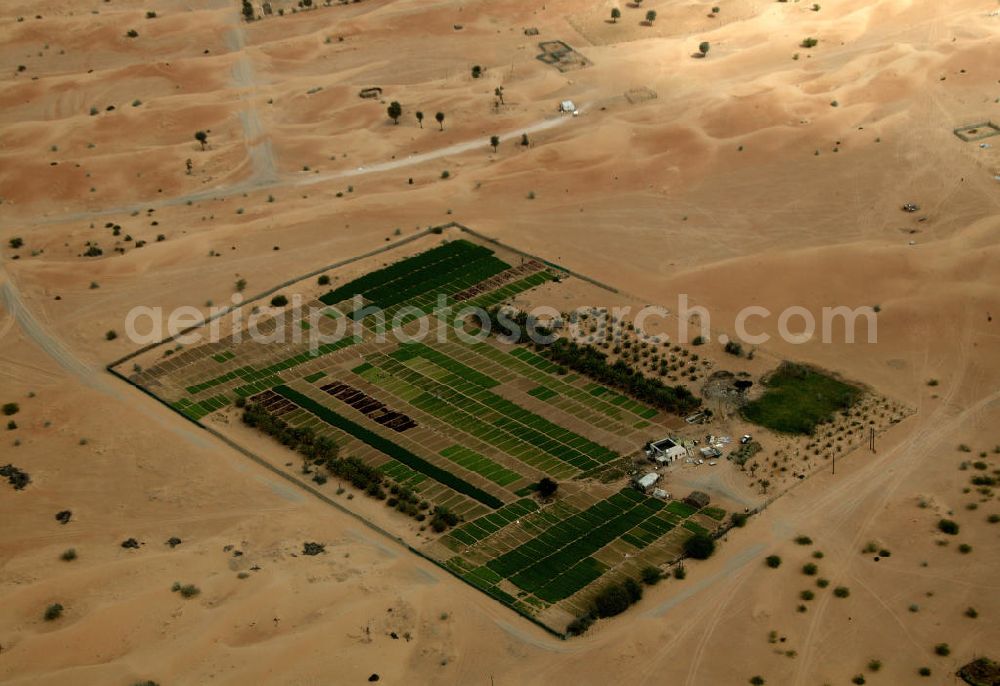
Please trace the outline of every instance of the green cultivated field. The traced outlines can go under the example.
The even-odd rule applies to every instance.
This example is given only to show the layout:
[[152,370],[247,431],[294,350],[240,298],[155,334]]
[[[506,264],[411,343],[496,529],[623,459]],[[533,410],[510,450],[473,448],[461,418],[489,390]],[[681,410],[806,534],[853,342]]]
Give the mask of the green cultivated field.
[[743,410],[744,417],[752,422],[782,433],[795,434],[812,434],[817,425],[832,419],[836,412],[850,408],[863,394],[860,389],[806,366],[785,362],[764,381],[766,388],[764,395],[746,405]]
[[[463,240],[452,240],[334,287],[308,304],[324,311],[308,328],[300,322],[273,323],[307,340],[310,333],[330,334],[347,321],[361,332],[309,349],[307,342],[271,344],[229,340],[178,350],[132,376],[133,380],[196,422],[242,399],[252,404],[267,397],[266,411],[293,430],[305,430],[338,444],[340,457],[354,457],[380,472],[389,495],[411,490],[425,514],[385,514],[411,526],[427,526],[436,507],[456,514],[458,523],[423,545],[421,552],[494,598],[560,633],[607,581],[637,576],[643,566],[671,561],[680,555],[682,539],[692,531],[714,530],[726,513],[713,507],[700,512],[679,501],[665,502],[587,478],[622,466],[649,439],[667,434],[664,413],[578,374],[571,374],[525,345],[505,345],[494,339],[466,342],[451,334],[448,340],[400,343],[392,336],[381,342],[372,337],[372,306],[386,309],[388,316],[414,305],[429,311],[442,293],[453,307],[497,305],[552,281],[559,273],[553,268]],[[545,504],[532,495],[543,476],[562,483],[556,498]],[[334,498],[340,477],[313,485]],[[416,314],[407,319],[407,331],[419,324]],[[765,394],[764,411],[778,414]],[[772,382],[770,392],[793,387]],[[439,320],[426,314],[432,332]],[[305,480],[297,466],[287,472]],[[384,502],[401,507],[394,496]]]

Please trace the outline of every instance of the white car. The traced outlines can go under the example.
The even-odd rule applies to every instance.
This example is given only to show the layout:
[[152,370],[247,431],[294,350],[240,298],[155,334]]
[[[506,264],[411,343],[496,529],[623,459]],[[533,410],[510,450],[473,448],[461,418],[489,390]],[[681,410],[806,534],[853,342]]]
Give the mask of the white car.
[[748,434],[746,434],[742,436],[740,440],[741,444],[747,444],[752,440],[752,436]]

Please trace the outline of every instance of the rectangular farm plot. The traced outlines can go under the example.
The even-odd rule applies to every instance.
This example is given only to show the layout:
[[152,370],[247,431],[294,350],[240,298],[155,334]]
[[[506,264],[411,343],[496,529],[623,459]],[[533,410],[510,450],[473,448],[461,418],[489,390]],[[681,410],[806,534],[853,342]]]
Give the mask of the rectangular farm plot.
[[[196,422],[244,397],[250,408],[281,422],[283,434],[256,427],[301,451],[304,465],[316,476],[338,473],[345,463],[374,476],[369,494],[379,498],[379,483],[396,508],[410,504],[415,511],[402,513],[430,525],[443,507],[451,517],[442,535],[419,540],[420,552],[495,599],[561,633],[566,613],[577,614],[600,586],[649,565],[673,560],[691,531],[717,530],[722,512],[711,507],[701,512],[681,502],[665,502],[628,489],[617,491],[600,480],[618,480],[626,454],[667,429],[666,417],[651,407],[560,366],[531,346],[506,344],[492,337],[475,343],[456,338],[402,343],[376,339],[377,317],[367,315],[368,308],[383,307],[387,320],[413,306],[427,313],[410,315],[404,330],[458,323],[464,307],[490,308],[557,278],[558,268],[504,249],[456,239],[344,282],[309,303],[320,313],[306,330],[297,320],[270,323],[302,338],[270,345],[236,338],[175,351],[131,378]],[[308,349],[309,333],[328,336],[344,324],[362,333]],[[319,439],[334,442],[340,458],[311,461],[308,452]],[[536,498],[543,477],[562,482],[552,503]],[[339,485],[316,479],[316,488],[330,494]],[[452,310],[434,313],[440,294]]]

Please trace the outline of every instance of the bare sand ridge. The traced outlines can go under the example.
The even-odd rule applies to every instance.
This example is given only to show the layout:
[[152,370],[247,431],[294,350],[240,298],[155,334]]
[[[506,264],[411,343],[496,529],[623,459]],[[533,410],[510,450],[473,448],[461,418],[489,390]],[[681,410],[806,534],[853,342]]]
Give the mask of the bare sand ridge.
[[[0,482],[0,680],[7,683],[356,683],[377,672],[386,683],[599,683],[614,681],[743,684],[758,674],[769,684],[839,684],[862,672],[869,683],[951,683],[957,666],[1000,645],[996,496],[979,492],[969,478],[1000,468],[1000,330],[1000,137],[963,143],[952,129],[1000,117],[1000,16],[990,0],[830,0],[813,12],[810,4],[732,0],[710,19],[711,4],[647,0],[640,9],[617,3],[372,0],[310,10],[244,24],[236,2],[43,2],[5,2],[0,18],[0,255],[0,403],[17,402],[16,430],[0,426],[0,461],[29,471],[33,483],[19,492]],[[712,560],[687,564],[688,576],[649,588],[641,604],[570,642],[556,640],[488,598],[264,470],[103,371],[103,365],[136,347],[123,338],[104,340],[134,305],[171,307],[228,302],[238,278],[254,293],[319,267],[453,219],[670,308],[680,292],[711,311],[713,330],[732,333],[733,316],[743,306],[879,306],[877,345],[768,342],[761,351],[834,370],[916,410],[914,416],[881,436],[876,454],[859,452],[807,480],[725,541]],[[540,40],[566,40],[593,65],[564,73],[535,59]],[[811,561],[831,583],[825,591],[799,569]],[[558,116],[555,105],[568,97],[582,107],[580,117]],[[174,581],[201,587],[192,600],[169,591]],[[659,97],[631,104],[626,91],[649,87]],[[300,555],[308,539],[327,543],[325,556]],[[361,87],[382,86],[384,102],[359,99]],[[404,105],[398,127],[384,115],[391,99]],[[941,516],[960,523],[957,537],[936,530]],[[43,622],[46,605],[62,603],[62,619]],[[702,40],[712,44],[707,59],[692,58]],[[861,552],[871,540],[891,557]],[[130,536],[144,544],[135,551],[118,546]],[[778,570],[763,564],[771,553],[784,558]],[[66,526],[53,519],[64,508],[74,512]],[[658,12],[653,26],[640,25],[648,8]],[[494,89],[501,84],[506,104],[494,107]],[[758,325],[774,335],[776,316]],[[90,241],[102,256],[82,257]],[[192,136],[208,131],[205,151]]]

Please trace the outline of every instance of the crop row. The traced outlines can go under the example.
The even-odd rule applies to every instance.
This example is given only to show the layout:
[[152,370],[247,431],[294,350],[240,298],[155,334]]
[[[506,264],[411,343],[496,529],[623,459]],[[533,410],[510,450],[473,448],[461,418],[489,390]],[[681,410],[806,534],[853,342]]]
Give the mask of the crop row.
[[440,292],[446,294],[457,292],[507,269],[510,266],[494,256],[491,252],[484,249],[482,253],[472,256],[461,256],[446,263],[440,263],[424,270],[407,275],[405,280],[364,292],[365,299],[382,308],[386,308],[406,302],[423,294]]
[[491,514],[480,517],[453,530],[450,535],[456,539],[467,545],[472,545],[530,513],[538,510],[538,505],[533,499],[525,498],[507,505]]
[[329,424],[346,432],[379,451],[415,470],[458,492],[468,496],[493,509],[499,509],[504,504],[501,500],[426,460],[397,444],[352,421],[336,413],[329,408],[302,394],[284,385],[280,385],[272,389]]
[[[576,541],[591,538],[599,528],[640,506],[644,501],[659,502],[647,498],[629,489],[624,489],[609,498],[596,503],[585,510],[563,520],[540,535],[516,548],[490,561],[487,566],[505,577],[511,577],[532,567]],[[570,563],[554,570],[553,574],[557,574],[613,539],[613,537],[593,550],[578,557]],[[621,530],[622,534],[638,522],[636,522]],[[651,513],[644,509],[641,514],[643,518]]]
[[591,469],[619,457],[616,453],[519,406],[500,396],[455,377],[448,385],[438,382],[392,360],[387,360],[383,366],[386,371],[432,394],[435,399],[451,405],[509,433],[559,459],[581,470]]
[[314,353],[306,351],[259,370],[249,365],[231,371],[198,384],[187,387],[187,392],[193,395],[212,387],[226,383],[233,380],[239,379],[249,384],[260,381],[279,373],[319,357],[353,345],[357,341],[352,337],[346,337],[336,342],[324,344],[318,347]]
[[506,486],[523,478],[521,474],[509,469],[482,455],[462,446],[456,445],[440,451],[442,456],[471,471],[475,472],[501,486]]
[[405,343],[389,356],[401,362],[418,357],[424,358],[464,380],[475,384],[483,388],[492,388],[501,384],[500,382],[485,374],[476,370],[433,348],[422,343]]
[[483,253],[492,254],[489,250],[464,240],[455,240],[364,275],[341,286],[323,295],[320,299],[324,304],[332,305],[352,297],[357,294],[363,294],[378,288],[385,287],[403,280],[413,273],[455,259],[464,260]]

